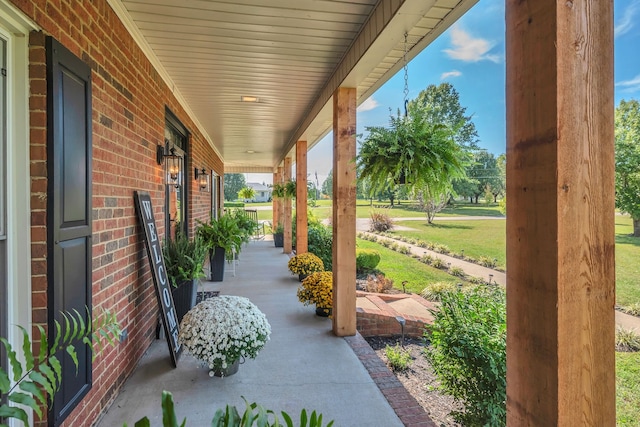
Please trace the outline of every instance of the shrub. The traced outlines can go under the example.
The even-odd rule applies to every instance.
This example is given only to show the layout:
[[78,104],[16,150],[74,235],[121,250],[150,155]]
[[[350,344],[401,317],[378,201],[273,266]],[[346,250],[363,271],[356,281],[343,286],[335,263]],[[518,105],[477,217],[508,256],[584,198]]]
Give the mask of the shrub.
[[640,316],[640,302],[636,302],[628,306],[622,307],[622,311],[628,314],[636,316]]
[[434,249],[435,251],[436,246],[435,244],[431,242],[427,242],[426,247],[428,249],[433,251]]
[[478,261],[481,265],[489,268],[493,268],[497,265],[496,264],[495,260],[490,258],[491,257],[483,256],[479,258]]
[[298,300],[305,305],[314,304],[318,307],[327,309],[332,308],[333,296],[333,274],[330,272],[318,272],[310,275],[303,280],[297,291]]
[[370,227],[372,231],[385,232],[393,228],[393,222],[390,216],[383,213],[372,211],[370,215]]
[[333,237],[331,229],[319,223],[310,223],[308,230],[308,251],[317,255],[322,261],[326,271],[332,271],[332,247]]
[[410,238],[406,241],[410,244],[415,245],[417,244],[417,240],[413,238]]
[[382,240],[380,241],[382,242],[380,242],[382,246],[387,247],[387,248],[390,247],[392,242],[388,240],[384,239]]
[[442,244],[437,244],[434,246],[434,250],[439,253],[443,254],[447,254],[451,251],[450,250],[446,245]]
[[245,207],[245,203],[243,202],[224,202],[224,208],[243,208]]
[[378,251],[371,249],[356,249],[356,271],[360,273],[370,271],[376,268],[380,261],[380,254]]
[[441,301],[441,296],[445,293],[456,292],[456,287],[454,284],[447,282],[435,282],[429,284],[422,290],[420,294],[423,298],[427,300],[436,302]]
[[400,247],[398,243],[396,242],[391,242],[389,248],[394,251],[398,251],[399,247]]
[[433,263],[434,259],[435,258],[427,254],[425,254],[420,257],[420,261],[425,264],[430,265]]
[[397,249],[399,253],[406,255],[407,255],[411,254],[411,250],[410,247],[403,245],[399,245],[398,249]]
[[640,351],[640,337],[634,330],[628,329],[618,326],[616,329],[615,339],[615,343],[616,351],[623,352],[635,352]]
[[450,274],[457,277],[465,277],[465,273],[463,269],[459,267],[451,267],[449,270],[449,274]]
[[427,242],[423,241],[419,241],[418,244],[419,247],[423,248],[427,248],[428,244]]
[[454,419],[461,424],[471,426],[504,426],[506,422],[506,315],[505,292],[499,289],[477,287],[467,293],[455,292],[441,294],[441,309],[431,311],[434,317],[434,322],[426,328],[430,335],[431,347],[426,354],[441,384],[439,388],[464,405],[464,410],[451,412]]
[[393,288],[393,280],[387,278],[382,274],[375,275],[369,275],[367,278],[367,282],[364,289],[368,292],[382,293],[386,293]]
[[395,346],[391,346],[387,345],[385,348],[385,354],[388,360],[390,367],[395,371],[403,371],[407,369],[410,365],[412,358],[409,352],[405,349],[397,345]]
[[441,269],[447,269],[448,266],[447,265],[442,259],[435,257],[432,262],[431,265],[436,268]]

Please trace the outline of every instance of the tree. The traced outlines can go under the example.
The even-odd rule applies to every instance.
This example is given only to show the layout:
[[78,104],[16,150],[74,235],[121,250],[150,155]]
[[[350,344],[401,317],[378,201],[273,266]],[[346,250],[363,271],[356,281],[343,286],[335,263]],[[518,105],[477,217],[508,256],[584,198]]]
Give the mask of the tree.
[[626,101],[622,100],[615,112],[615,186],[616,196],[615,200],[616,206],[621,212],[629,214],[632,218],[633,222],[634,237],[640,237],[640,103],[636,100]]
[[239,191],[246,186],[245,178],[243,174],[233,173],[235,174],[224,174],[224,196],[225,200],[230,201],[237,200]]
[[321,189],[323,194],[327,195],[330,198],[334,197],[333,196],[333,177],[332,170],[330,170],[328,175],[326,179],[324,181]]
[[478,197],[484,194],[488,191],[494,195],[494,202],[504,189],[500,170],[498,166],[498,162],[494,154],[484,150],[479,150],[474,153],[472,162],[466,167],[466,175],[471,180],[477,182],[476,187],[472,193],[476,203],[478,203]]
[[438,192],[432,193],[430,188],[428,186],[416,192],[416,197],[421,210],[426,214],[428,223],[432,224],[436,214],[442,210],[447,204],[449,197],[449,193]]
[[466,115],[466,108],[460,105],[459,94],[455,88],[449,82],[444,82],[439,85],[430,85],[422,91],[413,102],[417,103],[424,107],[425,119],[430,123],[439,123],[447,126],[454,131],[453,138],[459,145],[468,149],[475,149],[478,141],[478,135],[471,115]]

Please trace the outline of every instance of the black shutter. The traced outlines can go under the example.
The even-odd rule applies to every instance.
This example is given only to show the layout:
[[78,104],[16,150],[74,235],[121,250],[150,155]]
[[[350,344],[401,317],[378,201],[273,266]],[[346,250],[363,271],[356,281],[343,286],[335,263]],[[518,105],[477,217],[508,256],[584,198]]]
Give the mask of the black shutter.
[[[92,252],[91,235],[92,231],[91,170],[92,147],[91,138],[91,68],[50,36],[47,40],[47,96],[48,136],[47,149],[48,183],[47,221],[48,239],[48,316],[50,336],[56,330],[53,326],[54,319],[61,321],[60,311],[76,311],[85,314],[87,306],[91,310],[91,260]],[[85,344],[78,341],[75,345],[79,363],[77,376],[74,364],[68,354],[61,352],[57,355],[62,360],[63,378],[61,389],[56,395],[49,416],[49,425],[59,426],[91,388],[92,380],[91,352]]]

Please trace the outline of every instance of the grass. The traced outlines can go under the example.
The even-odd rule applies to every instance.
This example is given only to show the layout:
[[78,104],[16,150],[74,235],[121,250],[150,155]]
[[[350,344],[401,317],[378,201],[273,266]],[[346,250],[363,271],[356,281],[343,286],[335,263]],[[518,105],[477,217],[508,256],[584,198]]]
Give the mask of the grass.
[[400,254],[377,243],[367,241],[361,239],[357,239],[357,248],[375,249],[381,254],[381,260],[377,269],[385,273],[386,277],[394,280],[394,288],[402,290],[402,282],[407,280],[406,287],[407,292],[420,293],[428,283],[439,282],[458,283],[463,281],[460,278],[454,277],[443,271],[433,268],[414,259],[409,256]]
[[616,248],[616,300],[619,305],[625,306],[640,302],[640,238],[629,236],[633,233],[632,221],[630,217],[626,216],[615,216]]
[[640,353],[620,353],[616,352],[616,417],[618,426],[637,426],[640,419]]
[[431,225],[421,221],[400,221],[395,224],[415,229],[415,231],[396,231],[392,230],[392,234],[414,238],[429,242],[437,243],[445,245],[452,251],[458,253],[464,251],[464,255],[476,258],[484,256],[498,260],[497,265],[504,268],[506,264],[506,222],[499,220],[485,220],[453,221],[439,220]]

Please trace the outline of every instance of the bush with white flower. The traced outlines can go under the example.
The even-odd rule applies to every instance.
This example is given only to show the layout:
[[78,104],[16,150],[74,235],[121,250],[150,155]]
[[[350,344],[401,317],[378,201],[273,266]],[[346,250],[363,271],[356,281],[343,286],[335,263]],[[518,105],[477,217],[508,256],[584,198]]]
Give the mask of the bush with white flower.
[[271,329],[265,315],[247,298],[236,296],[225,295],[211,298],[198,304],[185,315],[180,326],[179,341],[189,353],[207,365],[213,371],[219,371],[225,369],[239,359],[248,357],[254,359],[269,339]]

